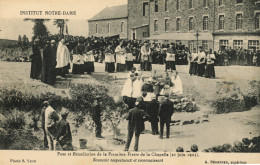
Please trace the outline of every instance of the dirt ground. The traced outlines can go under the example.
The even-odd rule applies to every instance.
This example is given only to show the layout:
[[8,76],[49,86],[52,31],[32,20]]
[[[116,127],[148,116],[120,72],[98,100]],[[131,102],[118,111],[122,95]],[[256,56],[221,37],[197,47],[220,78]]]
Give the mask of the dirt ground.
[[[209,105],[214,93],[216,92],[215,87],[218,82],[225,81],[231,81],[240,84],[244,84],[251,80],[260,80],[260,67],[237,66],[223,67],[215,67],[217,79],[207,79],[195,76],[188,75],[188,66],[176,66],[183,83],[184,95],[195,95],[195,100],[199,106],[199,111],[192,113],[174,113],[171,120],[180,120],[177,124],[171,126],[171,135],[169,139],[159,139],[157,135],[150,134],[150,123],[146,121],[146,132],[140,136],[139,151],[175,151],[177,147],[181,146],[187,152],[192,144],[197,144],[200,151],[207,148],[226,143],[232,144],[235,141],[240,141],[245,137],[250,138],[260,135],[260,105],[254,107],[250,110],[242,112],[234,112],[226,114],[214,114],[212,109]],[[95,72],[91,75],[70,75],[66,80],[59,77],[57,82],[53,87],[46,85],[43,87],[57,91],[62,91],[66,93],[66,87],[71,83],[82,83],[87,82],[100,83],[106,85],[109,89],[113,97],[120,97],[123,84],[126,79],[127,73],[111,73],[109,74],[104,72],[104,64],[95,63]],[[32,80],[29,78],[30,72],[30,63],[22,63],[0,62],[0,85],[7,85],[20,83],[24,84],[25,90],[31,90],[30,87],[39,85],[41,82],[37,80]],[[88,150],[101,146],[104,150],[120,151],[124,149],[124,145],[116,145],[112,144],[113,133],[106,130],[103,131],[104,139],[99,140],[94,138],[93,133],[84,129],[84,125],[77,129],[71,120],[71,128],[73,136],[73,144],[77,150],[79,147],[79,139],[83,138],[88,140]],[[124,119],[119,126],[121,133],[120,138],[126,140],[127,130],[127,123]],[[155,69],[160,76],[164,71],[164,65],[153,65],[153,69]],[[189,121],[193,120],[198,123],[183,125],[183,121]],[[145,79],[151,75],[151,72],[143,72]],[[133,142],[129,149],[133,151]],[[140,66],[136,65],[137,69]]]

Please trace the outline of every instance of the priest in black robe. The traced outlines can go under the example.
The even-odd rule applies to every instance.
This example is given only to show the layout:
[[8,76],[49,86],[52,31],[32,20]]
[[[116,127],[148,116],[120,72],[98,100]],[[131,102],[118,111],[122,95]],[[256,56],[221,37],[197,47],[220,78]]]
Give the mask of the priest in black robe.
[[49,84],[51,85],[55,84],[56,80],[56,70],[55,68],[57,63],[56,61],[57,45],[55,40],[53,40],[51,41],[50,54],[51,54],[50,59],[50,71]]
[[50,43],[49,41],[45,41],[46,45],[44,47],[43,51],[42,64],[41,79],[42,82],[48,84],[50,80],[50,63],[51,59],[50,61],[51,54]]
[[31,59],[31,68],[30,77],[33,79],[38,79],[41,73],[42,67],[42,62],[41,53],[39,47],[39,39],[35,39],[34,42],[33,46],[32,47],[32,51],[33,53]]

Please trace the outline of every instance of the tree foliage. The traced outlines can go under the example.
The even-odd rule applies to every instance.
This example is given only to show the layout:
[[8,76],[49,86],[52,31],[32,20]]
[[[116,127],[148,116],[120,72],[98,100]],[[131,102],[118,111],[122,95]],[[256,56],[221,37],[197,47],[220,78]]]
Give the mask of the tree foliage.
[[49,32],[45,24],[43,24],[47,21],[49,21],[49,19],[24,19],[24,21],[30,21],[34,22],[34,27],[32,28],[34,36],[38,37],[42,37],[48,35],[49,33]]
[[[53,21],[53,25],[54,25],[58,26],[56,27],[60,29],[59,32],[60,35],[64,35],[64,30],[66,26],[67,29],[67,22],[70,20],[66,19],[56,19]],[[68,33],[67,31],[66,33]]]

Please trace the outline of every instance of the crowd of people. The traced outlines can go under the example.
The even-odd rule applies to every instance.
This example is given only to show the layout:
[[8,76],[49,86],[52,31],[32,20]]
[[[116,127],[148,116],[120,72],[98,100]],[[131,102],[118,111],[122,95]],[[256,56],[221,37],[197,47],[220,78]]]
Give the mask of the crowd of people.
[[[182,83],[177,71],[173,71],[165,72],[164,78],[159,79],[155,72],[153,73],[151,77],[144,81],[141,70],[137,70],[134,66],[131,71],[128,73],[128,77],[125,83],[121,94],[124,102],[129,108],[129,113],[127,117],[128,122],[128,130],[127,141],[125,147],[125,151],[128,151],[134,133],[135,135],[135,141],[134,150],[137,151],[138,147],[139,137],[144,130],[144,122],[148,120],[151,124],[151,130],[153,135],[157,135],[159,134],[159,138],[163,139],[164,125],[166,125],[166,138],[170,138],[170,127],[171,117],[174,111],[174,102],[169,99],[171,98],[177,98],[182,96],[183,92]],[[160,131],[159,133],[158,125],[160,120]]]
[[216,58],[214,53],[213,55],[211,48],[209,52],[204,52],[202,47],[199,47],[199,51],[197,52],[196,48],[194,48],[193,53],[192,52],[189,56],[189,64],[190,62],[189,69],[189,74],[192,75],[205,76],[205,78],[215,78],[215,70],[214,65]]
[[[181,78],[179,77],[176,66],[182,64],[189,64],[189,74],[209,78],[215,78],[215,66],[218,61],[219,55],[211,50],[205,52],[201,46],[198,51],[195,47],[192,52],[182,44],[174,43],[163,45],[147,42],[140,42],[136,40],[125,41],[114,38],[106,38],[88,37],[90,38],[67,36],[63,37],[57,36],[52,36],[45,38],[35,38],[33,46],[33,51],[31,69],[31,78],[36,79],[40,77],[42,82],[49,84],[54,84],[57,75],[64,77],[68,74],[71,66],[72,68],[72,74],[90,74],[95,71],[94,61],[105,62],[104,71],[109,73],[129,71],[121,94],[124,102],[127,106],[129,110],[127,117],[128,122],[128,133],[125,147],[125,151],[128,151],[133,136],[135,133],[135,141],[134,150],[138,152],[138,146],[139,138],[144,130],[144,122],[148,120],[151,124],[151,130],[153,135],[159,135],[159,138],[163,139],[164,126],[166,125],[166,138],[170,138],[170,127],[171,117],[174,111],[174,103],[171,98],[178,98],[182,97],[183,91]],[[69,124],[66,120],[69,111],[61,111],[62,121],[55,115],[52,117],[55,112],[46,101],[45,106],[42,116],[44,118],[43,127],[45,135],[45,143],[49,149],[54,149],[54,140],[58,141],[63,150],[72,150],[71,140],[72,141]],[[95,124],[96,138],[104,138],[101,134],[102,130],[101,115],[101,108],[96,100],[93,110],[92,117]],[[165,64],[165,76],[160,80],[152,68],[153,63]],[[145,82],[142,73],[144,71],[152,71],[152,75]],[[256,51],[252,58],[257,64],[257,53]],[[133,63],[140,63],[140,68],[136,69]],[[224,52],[232,52],[230,49]],[[226,66],[228,62],[224,59]]]
[[153,62],[162,64],[165,63],[165,70],[176,70],[176,64],[184,64],[188,63],[187,58],[189,54],[188,48],[181,44],[173,43],[167,45],[163,45],[152,43],[133,40],[126,41],[113,38],[100,38],[94,37],[90,38],[67,36],[61,37],[56,35],[42,38],[35,38],[33,43],[32,50],[33,52],[31,58],[31,78],[36,79],[41,78],[42,82],[53,85],[55,82],[57,74],[63,77],[69,74],[69,70],[72,66],[72,74],[83,74],[86,72],[90,75],[95,69],[94,62],[105,62],[105,71],[110,73],[119,72],[130,71],[134,63],[140,63],[141,70],[146,71],[151,71]]
[[170,70],[176,70],[176,65],[183,65],[190,64],[190,68],[189,73],[192,75],[204,76],[208,78],[214,78],[215,76],[214,66],[219,65],[242,65],[259,66],[260,51],[251,51],[240,49],[241,50],[225,49],[224,51],[214,52],[210,49],[209,51],[204,51],[201,46],[197,51],[195,47],[192,51],[190,49],[181,43],[175,43],[163,44],[146,41],[132,40],[121,40],[117,38],[89,37],[69,36],[52,35],[48,36],[34,38],[33,46],[32,47],[33,53],[31,57],[32,64],[31,69],[31,78],[37,79],[37,78],[41,77],[43,83],[53,84],[55,83],[56,75],[64,76],[69,73],[69,70],[72,66],[72,74],[82,74],[86,73],[90,74],[95,71],[94,62],[104,62],[105,66],[104,70],[109,73],[118,72],[130,71],[134,63],[140,63],[141,70],[146,71],[152,71],[152,64],[165,64],[165,71]]
[[233,49],[230,47],[226,47],[223,51],[219,50],[218,52],[214,52],[214,53],[216,57],[215,65],[222,66],[236,65],[247,66],[260,66],[260,50],[250,50],[241,48]]

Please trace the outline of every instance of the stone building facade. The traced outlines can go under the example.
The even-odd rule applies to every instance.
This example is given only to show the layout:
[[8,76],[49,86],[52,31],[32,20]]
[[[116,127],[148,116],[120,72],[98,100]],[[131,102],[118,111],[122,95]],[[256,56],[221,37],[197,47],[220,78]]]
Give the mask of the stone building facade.
[[[205,50],[213,49],[215,50],[224,49],[225,47],[249,49],[259,49],[260,33],[259,24],[260,0],[148,0],[128,0],[128,38],[134,38],[130,35],[135,31],[131,30],[136,26],[143,26],[148,24],[148,29],[149,37],[145,38],[156,42],[170,42],[174,41],[181,42],[191,49],[195,48],[198,46],[203,46]],[[144,16],[143,11],[148,14]]]
[[139,0],[128,0],[128,39],[134,39],[141,40],[144,38],[149,37],[149,27],[150,21],[149,23],[150,17],[150,8],[149,10],[150,5],[149,1]]
[[175,42],[181,42],[191,49],[203,46],[205,50],[213,49],[214,51],[226,49],[224,48],[229,47],[236,49],[255,49],[259,50],[260,36],[260,0],[129,0],[127,5],[106,8],[89,20],[89,35],[98,36],[103,36],[120,35],[120,38],[126,39],[134,39],[141,40],[146,39],[152,41],[164,43]]
[[109,7],[104,9],[96,15],[90,19],[88,20],[89,28],[89,36],[105,37],[112,36],[116,36],[118,35],[120,39],[127,39],[127,5],[121,5],[119,6]]

